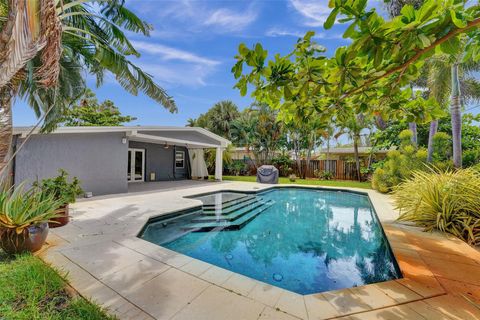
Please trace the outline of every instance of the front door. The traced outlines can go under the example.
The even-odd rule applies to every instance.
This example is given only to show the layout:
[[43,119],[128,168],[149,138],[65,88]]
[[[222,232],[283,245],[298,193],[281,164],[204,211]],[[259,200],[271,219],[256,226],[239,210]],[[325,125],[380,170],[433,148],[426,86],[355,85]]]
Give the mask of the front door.
[[140,149],[128,148],[128,155],[127,178],[128,182],[144,182],[145,162],[145,149]]

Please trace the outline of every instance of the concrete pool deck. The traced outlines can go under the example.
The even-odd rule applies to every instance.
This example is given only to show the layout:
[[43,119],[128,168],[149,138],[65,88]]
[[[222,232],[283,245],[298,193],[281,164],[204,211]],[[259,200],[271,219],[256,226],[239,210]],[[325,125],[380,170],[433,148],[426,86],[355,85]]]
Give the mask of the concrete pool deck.
[[149,218],[170,212],[202,205],[198,200],[183,198],[187,196],[222,190],[257,191],[271,186],[245,182],[226,182],[224,183],[203,185],[196,187],[145,193],[138,193],[78,202],[72,206],[72,222],[66,226],[51,230],[46,247],[39,254],[45,261],[66,272],[73,288],[83,296],[94,300],[120,319],[268,319],[277,320],[310,319],[480,319],[480,253],[460,240],[437,233],[425,233],[416,228],[395,223],[396,214],[391,205],[389,197],[372,190],[348,188],[332,188],[368,192],[403,274],[402,279],[352,288],[309,295],[300,295],[232,272],[169,250],[136,237]]

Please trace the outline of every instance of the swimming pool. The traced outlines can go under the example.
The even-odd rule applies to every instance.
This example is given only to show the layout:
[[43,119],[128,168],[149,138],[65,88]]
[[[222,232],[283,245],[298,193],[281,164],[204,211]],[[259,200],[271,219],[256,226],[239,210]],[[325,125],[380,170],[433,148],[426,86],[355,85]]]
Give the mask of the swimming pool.
[[281,187],[254,194],[223,192],[195,197],[203,202],[203,207],[171,214],[149,221],[140,236],[144,239],[172,250],[252,278],[301,294],[310,294],[395,279],[401,277],[398,267],[376,215],[367,195],[350,192],[290,187]]

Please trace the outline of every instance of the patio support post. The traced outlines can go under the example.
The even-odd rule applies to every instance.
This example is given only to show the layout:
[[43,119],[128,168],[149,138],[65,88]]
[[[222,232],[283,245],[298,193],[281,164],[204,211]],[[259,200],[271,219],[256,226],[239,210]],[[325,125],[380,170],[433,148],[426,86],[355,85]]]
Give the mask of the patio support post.
[[222,181],[223,165],[223,148],[217,146],[216,151],[215,171],[215,180],[220,181]]

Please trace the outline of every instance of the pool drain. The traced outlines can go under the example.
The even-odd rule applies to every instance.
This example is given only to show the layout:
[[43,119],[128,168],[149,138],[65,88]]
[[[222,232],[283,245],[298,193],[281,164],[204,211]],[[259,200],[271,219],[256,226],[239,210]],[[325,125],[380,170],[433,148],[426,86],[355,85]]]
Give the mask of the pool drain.
[[281,274],[275,273],[273,275],[273,280],[278,281],[276,282],[281,282],[283,280],[283,276]]

